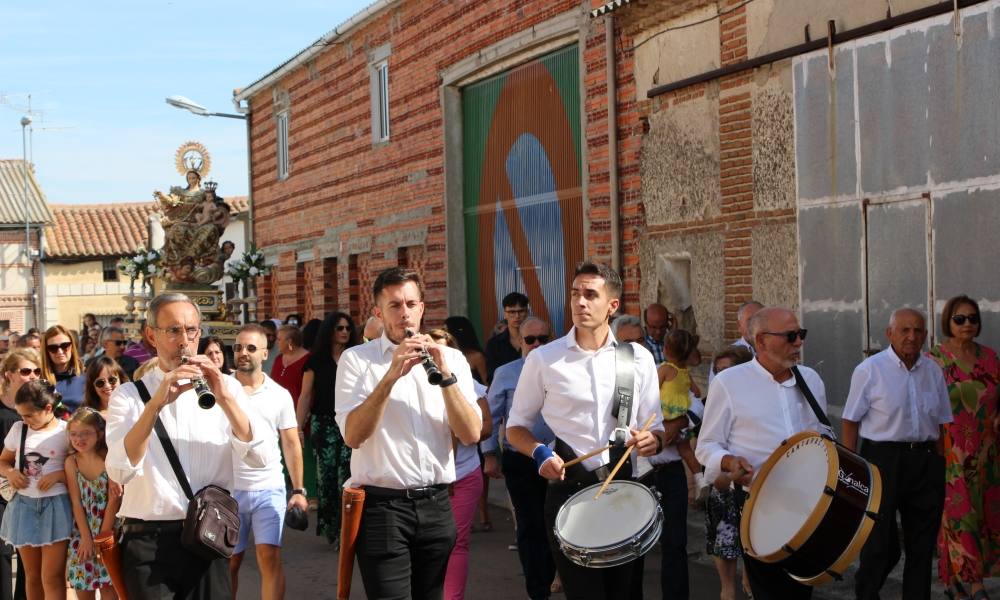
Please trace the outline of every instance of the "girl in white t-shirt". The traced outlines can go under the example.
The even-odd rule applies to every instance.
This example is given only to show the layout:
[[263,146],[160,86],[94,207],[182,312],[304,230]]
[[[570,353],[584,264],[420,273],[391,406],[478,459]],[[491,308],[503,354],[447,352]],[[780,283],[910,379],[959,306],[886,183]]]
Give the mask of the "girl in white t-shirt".
[[[17,492],[8,505],[0,525],[0,539],[18,548],[25,573],[28,600],[66,599],[66,559],[68,542],[72,533],[73,517],[65,481],[64,460],[68,451],[66,424],[61,418],[67,411],[54,387],[44,379],[25,383],[17,392],[14,407],[23,420],[13,426],[6,437],[0,459],[0,476],[6,477]],[[26,431],[22,458],[21,442],[22,431]]]

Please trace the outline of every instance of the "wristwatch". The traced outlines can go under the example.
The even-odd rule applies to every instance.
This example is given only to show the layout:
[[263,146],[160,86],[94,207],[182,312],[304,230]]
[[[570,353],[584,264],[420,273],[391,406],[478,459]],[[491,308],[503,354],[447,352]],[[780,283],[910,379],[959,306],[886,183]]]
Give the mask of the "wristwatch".
[[291,491],[292,496],[293,495],[297,495],[295,494],[302,495],[303,497],[307,497],[306,489],[304,488],[296,488]]
[[439,384],[440,388],[445,388],[458,382],[457,376],[453,373],[451,376],[446,379],[442,380]]

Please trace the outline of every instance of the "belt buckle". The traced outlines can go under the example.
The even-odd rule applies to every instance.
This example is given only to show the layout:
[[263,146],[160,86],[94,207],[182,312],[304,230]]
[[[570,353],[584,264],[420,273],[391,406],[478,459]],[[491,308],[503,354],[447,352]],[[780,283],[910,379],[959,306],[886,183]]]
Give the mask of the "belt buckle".
[[423,499],[429,496],[427,487],[423,487],[419,488],[409,488],[405,490],[405,497],[410,500]]

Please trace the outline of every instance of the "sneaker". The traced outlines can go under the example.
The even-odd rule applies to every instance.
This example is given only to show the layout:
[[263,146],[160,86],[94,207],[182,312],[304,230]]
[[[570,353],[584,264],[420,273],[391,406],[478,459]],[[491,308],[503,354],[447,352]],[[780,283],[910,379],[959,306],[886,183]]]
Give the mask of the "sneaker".
[[710,490],[710,486],[705,481],[703,473],[694,473],[694,479],[696,492],[695,493],[695,503],[702,504],[706,502],[709,496]]

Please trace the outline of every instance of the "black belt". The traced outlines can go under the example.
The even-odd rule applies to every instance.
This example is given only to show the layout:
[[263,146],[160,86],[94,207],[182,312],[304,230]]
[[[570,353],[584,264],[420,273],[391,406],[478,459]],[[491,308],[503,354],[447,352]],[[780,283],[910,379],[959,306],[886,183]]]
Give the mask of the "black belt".
[[380,499],[423,499],[430,498],[438,493],[447,489],[447,484],[437,484],[432,486],[401,489],[387,488],[375,486],[363,486],[367,497],[369,496]]
[[184,520],[145,520],[133,518],[125,518],[122,527],[122,532],[126,534],[137,534],[182,531]]
[[934,452],[937,448],[937,441],[876,441],[863,438],[863,444],[875,447],[879,447],[896,448],[904,450]]

